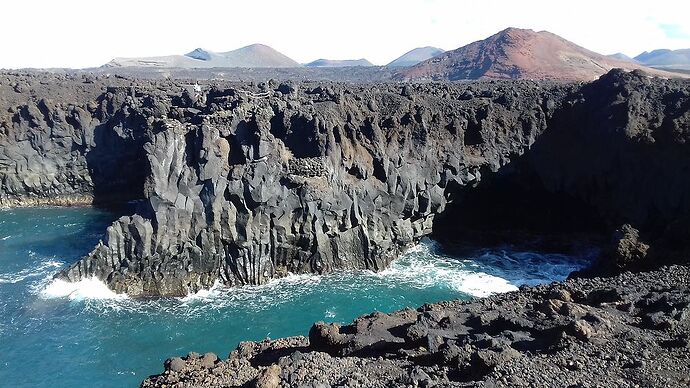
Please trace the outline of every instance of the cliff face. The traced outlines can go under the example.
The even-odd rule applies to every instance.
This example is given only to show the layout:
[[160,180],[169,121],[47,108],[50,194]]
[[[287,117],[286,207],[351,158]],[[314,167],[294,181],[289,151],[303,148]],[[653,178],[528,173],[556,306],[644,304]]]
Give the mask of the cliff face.
[[[140,199],[135,215],[122,218],[109,227],[106,239],[87,256],[59,275],[72,281],[96,275],[115,290],[135,296],[184,295],[219,282],[230,285],[259,284],[288,273],[326,272],[338,269],[382,269],[406,247],[431,232],[435,216],[447,211],[447,204],[488,176],[511,176],[522,164],[549,193],[566,192],[597,212],[610,224],[638,221],[646,225],[666,225],[690,209],[686,188],[688,180],[686,140],[688,129],[688,84],[681,81],[651,80],[641,75],[613,72],[600,80],[583,86],[528,82],[479,82],[463,84],[391,85],[293,84],[216,84],[195,97],[190,85],[168,81],[150,83],[120,79],[64,80],[54,91],[39,80],[19,75],[3,75],[3,108],[0,159],[1,202],[7,205],[77,201],[120,201]],[[667,184],[674,201],[658,203],[656,192],[638,184],[635,175]],[[655,163],[672,158],[663,180],[644,163]],[[646,131],[656,141],[641,141],[637,134]],[[648,221],[639,216],[639,205],[648,209]],[[641,154],[621,151],[630,147],[647,150]]]
[[[160,102],[168,113],[131,129],[147,139],[143,147],[148,162],[136,168],[149,172],[144,187],[144,199],[134,216],[121,219],[108,229],[107,239],[88,256],[62,274],[72,282],[91,275],[105,280],[114,290],[132,295],[183,295],[212,285],[216,280],[229,285],[260,284],[287,273],[328,272],[337,269],[383,269],[403,249],[430,233],[434,215],[444,210],[450,189],[479,182],[483,165],[495,169],[509,161],[509,155],[522,152],[545,127],[544,92],[535,84],[503,85],[509,93],[525,96],[504,106],[493,102],[491,90],[483,97],[471,98],[459,96],[467,91],[457,87],[435,88],[380,86],[373,90],[345,88],[339,85],[294,88],[286,84],[280,87],[284,92],[232,89],[211,90],[203,101],[171,98]],[[150,116],[141,105],[129,106],[134,115]],[[143,104],[143,96],[131,104]],[[505,131],[494,130],[499,124]]]
[[497,173],[487,177],[477,190],[462,192],[436,222],[435,231],[441,237],[456,238],[459,225],[464,233],[502,229],[533,228],[541,234],[557,231],[600,231],[608,233],[624,224],[630,224],[641,231],[642,240],[653,244],[648,256],[638,268],[650,268],[659,264],[685,261],[690,256],[687,243],[690,239],[690,155],[688,147],[690,132],[690,84],[686,81],[672,81],[646,77],[638,73],[612,71],[594,82],[579,86],[563,100],[547,123],[548,128],[524,155],[514,159]]
[[87,77],[54,76],[49,74],[30,75],[24,74],[0,74],[0,206],[90,203],[94,201],[120,201],[140,197],[146,171],[136,168],[144,161],[142,131],[138,129],[150,112],[143,110],[136,112],[129,106],[133,97],[123,86],[127,82],[121,79],[97,80]]

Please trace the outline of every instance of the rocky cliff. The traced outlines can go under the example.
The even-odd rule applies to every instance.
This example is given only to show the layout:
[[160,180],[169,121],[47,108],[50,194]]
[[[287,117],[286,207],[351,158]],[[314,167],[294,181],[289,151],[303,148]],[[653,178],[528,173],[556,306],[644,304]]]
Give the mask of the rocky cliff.
[[[403,249],[433,231],[434,219],[441,214],[446,231],[469,191],[486,181],[508,179],[511,189],[528,183],[542,195],[548,192],[557,196],[540,214],[562,209],[558,199],[567,196],[597,215],[607,229],[629,221],[642,230],[642,237],[682,240],[683,227],[670,234],[659,232],[689,213],[687,153],[689,86],[685,81],[656,79],[615,71],[588,85],[516,81],[451,84],[375,84],[363,85],[292,83],[235,84],[221,83],[204,85],[200,94],[185,82],[14,74],[0,76],[2,112],[0,119],[0,200],[4,205],[139,201],[134,215],[122,218],[108,228],[106,239],[88,255],[59,275],[72,281],[96,275],[115,290],[137,296],[184,295],[219,282],[230,285],[261,284],[290,272],[327,272],[338,269],[382,269]],[[481,210],[499,206],[480,202]],[[507,209],[506,218],[520,213]]]

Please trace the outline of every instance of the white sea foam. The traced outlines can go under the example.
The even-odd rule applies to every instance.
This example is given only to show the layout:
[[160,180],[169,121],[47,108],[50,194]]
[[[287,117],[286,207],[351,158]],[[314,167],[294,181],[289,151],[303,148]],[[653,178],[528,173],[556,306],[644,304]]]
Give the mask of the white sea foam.
[[290,274],[282,278],[273,280],[263,285],[250,285],[239,287],[229,287],[217,282],[208,290],[203,290],[180,299],[183,305],[189,308],[188,314],[195,314],[200,306],[202,308],[210,303],[215,308],[222,308],[242,304],[257,310],[267,309],[277,304],[290,302],[297,295],[311,288],[322,280],[318,275],[304,275]]
[[184,302],[188,302],[198,300],[206,300],[217,296],[220,291],[221,284],[217,279],[212,287],[208,289],[202,289],[195,293],[190,293],[185,297],[181,299]]
[[[463,260],[440,254],[438,244],[430,240],[425,241],[411,248],[383,272],[375,273],[370,271],[348,272],[341,272],[320,276],[311,274],[291,275],[258,286],[230,287],[217,283],[208,290],[203,290],[179,299],[187,309],[186,313],[192,315],[202,312],[211,305],[215,309],[233,306],[240,304],[257,310],[261,310],[292,301],[300,294],[312,292],[315,287],[322,283],[337,293],[347,293],[356,290],[375,289],[386,284],[397,285],[420,289],[443,287],[476,297],[483,297],[496,293],[508,292],[518,290],[517,286],[504,278],[481,271],[476,263],[470,260]],[[336,315],[333,310],[328,310],[325,315]]]
[[96,278],[88,278],[75,282],[69,282],[59,279],[55,279],[42,289],[40,296],[46,299],[59,298],[67,298],[71,300],[100,299],[126,299],[127,295],[118,294],[111,290],[100,280]]
[[517,285],[534,285],[564,280],[571,273],[597,257],[600,252],[596,249],[583,250],[578,256],[550,253],[542,253],[527,251],[516,251],[507,248],[503,249],[485,250],[478,252],[474,262],[479,263],[479,268],[490,268],[492,274],[504,278]]
[[[503,258],[500,251],[477,252],[466,259],[445,255],[436,242],[426,240],[405,253],[387,269],[378,273],[367,271],[340,272],[321,276],[310,274],[298,275],[292,274],[260,286],[229,287],[217,282],[211,288],[180,298],[142,301],[114,293],[98,280],[90,279],[75,283],[54,280],[49,275],[41,282],[36,283],[35,291],[45,298],[68,298],[72,300],[107,300],[109,303],[87,303],[87,308],[120,310],[145,313],[153,309],[187,317],[206,316],[210,313],[242,306],[252,311],[261,311],[294,301],[301,296],[323,291],[324,287],[335,293],[346,295],[366,295],[370,292],[377,293],[380,287],[387,288],[401,286],[408,289],[443,289],[456,291],[459,298],[463,294],[476,297],[484,297],[496,293],[515,291],[518,286],[542,277],[549,271],[555,277],[572,264],[565,255],[562,263],[554,263],[559,268],[547,269],[530,256],[508,250]],[[323,311],[328,316],[337,316],[335,307]],[[544,282],[551,279],[540,279]]]
[[424,240],[423,242],[411,248],[407,251],[387,269],[377,274],[388,281],[394,281],[398,283],[404,283],[417,288],[426,288],[438,286],[445,286],[466,294],[477,297],[484,297],[493,294],[514,291],[519,289],[506,279],[480,271],[477,264],[470,260],[462,260],[441,254],[437,243],[430,240]]
[[0,274],[0,284],[5,283],[15,284],[30,278],[45,276],[46,272],[52,272],[55,268],[59,268],[64,263],[54,260],[48,260],[33,267],[23,269],[17,272]]
[[455,288],[460,291],[476,297],[485,297],[497,293],[504,293],[518,290],[518,288],[507,280],[499,277],[480,272],[476,273],[468,273],[463,276],[459,274],[458,278],[452,283]]

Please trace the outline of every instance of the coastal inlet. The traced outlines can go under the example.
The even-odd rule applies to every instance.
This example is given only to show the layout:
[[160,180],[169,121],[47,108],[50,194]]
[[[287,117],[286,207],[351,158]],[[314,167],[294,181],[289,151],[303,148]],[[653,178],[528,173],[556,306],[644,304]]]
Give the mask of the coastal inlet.
[[583,247],[579,254],[542,253],[511,247],[461,249],[455,256],[448,255],[437,242],[426,240],[405,253],[383,272],[338,272],[324,276],[308,275],[291,275],[264,285],[235,288],[216,287],[183,298],[133,299],[114,293],[98,280],[89,279],[73,284],[53,279],[54,274],[84,255],[102,236],[103,232],[116,215],[92,208],[32,208],[0,211],[0,338],[0,381],[10,382],[16,387],[88,386],[92,380],[104,387],[136,386],[148,375],[159,370],[161,363],[172,354],[185,354],[191,351],[214,352],[223,358],[241,341],[305,334],[314,321],[349,322],[359,315],[373,311],[387,312],[441,300],[467,298],[514,290],[521,284],[540,284],[562,279],[587,263],[597,252]]

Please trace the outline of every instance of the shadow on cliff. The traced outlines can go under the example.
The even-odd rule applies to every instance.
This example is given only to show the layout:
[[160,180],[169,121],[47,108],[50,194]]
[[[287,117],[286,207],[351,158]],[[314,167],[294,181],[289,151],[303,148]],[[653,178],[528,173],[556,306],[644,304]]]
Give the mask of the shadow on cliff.
[[690,130],[686,124],[690,107],[687,91],[656,87],[645,75],[614,70],[574,92],[563,101],[563,105],[549,120],[547,129],[522,156],[517,157],[494,173],[487,171],[481,176],[487,177],[475,188],[466,187],[451,193],[453,201],[437,218],[434,227],[434,237],[443,241],[493,243],[511,243],[529,236],[555,237],[550,242],[564,242],[587,234],[619,249],[621,239],[613,232],[625,225],[631,225],[651,248],[642,255],[646,262],[638,268],[645,269],[676,262],[687,262],[690,230],[690,154],[687,149]]
[[452,201],[447,205],[446,210],[436,217],[433,227],[433,238],[445,243],[456,243],[473,246],[495,246],[508,244],[533,247],[543,251],[559,251],[568,250],[583,242],[601,244],[605,239],[608,229],[606,223],[595,207],[573,194],[560,190],[550,191],[544,184],[532,165],[529,153],[514,159],[494,173],[487,171],[482,173],[483,180],[474,187],[458,187],[451,195]]
[[123,115],[118,112],[113,118],[95,127],[94,132],[94,147],[85,155],[90,176],[93,183],[94,201],[94,206],[109,208],[122,208],[128,202],[144,198],[144,189],[146,178],[151,172],[143,144],[146,137],[141,133],[146,126],[145,118],[139,116],[119,117]]

